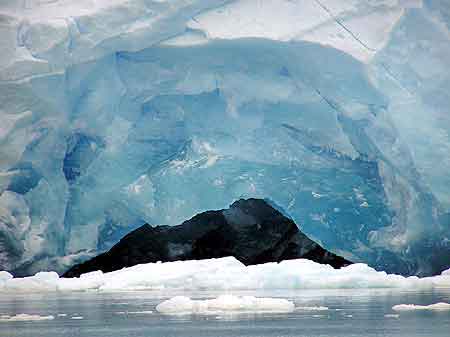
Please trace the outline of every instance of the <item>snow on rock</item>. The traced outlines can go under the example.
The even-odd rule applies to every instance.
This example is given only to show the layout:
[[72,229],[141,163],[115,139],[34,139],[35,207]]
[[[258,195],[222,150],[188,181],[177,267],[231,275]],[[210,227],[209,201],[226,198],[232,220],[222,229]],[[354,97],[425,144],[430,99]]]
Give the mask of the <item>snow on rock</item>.
[[439,303],[438,303],[427,305],[404,304],[401,304],[393,306],[392,309],[395,311],[412,311],[421,310],[442,311],[450,311],[450,303],[441,302]]
[[[378,272],[364,264],[355,264],[339,269],[335,269],[328,265],[323,265],[304,259],[290,260],[279,263],[268,263],[259,265],[245,266],[233,257],[216,259],[181,261],[162,263],[153,263],[143,264],[108,273],[96,272],[85,274],[78,278],[60,278],[54,273],[39,273],[32,277],[7,279],[0,284],[0,292],[30,292],[95,290],[104,291],[139,290],[216,290],[225,291],[229,290],[312,289],[343,288],[391,288],[414,289],[429,289],[435,287],[450,286],[450,277],[448,273],[433,277],[422,278],[414,277],[406,277]],[[194,308],[196,304],[184,299],[178,302]],[[325,310],[325,308],[314,308],[306,307],[298,310]]]
[[192,300],[191,298],[183,296],[176,296],[157,305],[156,310],[161,313],[166,314],[216,314],[232,312],[243,312],[260,313],[264,312],[283,313],[292,312],[295,306],[293,302],[285,299],[269,298],[259,298],[252,296],[243,296],[223,295],[213,299],[201,300]]

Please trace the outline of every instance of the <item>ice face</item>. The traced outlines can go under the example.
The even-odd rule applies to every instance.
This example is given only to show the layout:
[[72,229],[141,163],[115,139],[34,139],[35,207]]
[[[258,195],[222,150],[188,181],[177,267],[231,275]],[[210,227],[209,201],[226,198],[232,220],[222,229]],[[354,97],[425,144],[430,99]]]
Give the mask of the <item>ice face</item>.
[[450,121],[448,92],[450,53],[449,15],[446,5],[440,1],[289,1],[119,1],[62,1],[31,1],[19,6],[14,0],[0,4],[3,55],[0,60],[0,268],[22,275],[49,268],[61,271],[72,263],[110,247],[124,234],[144,223],[175,225],[201,211],[224,208],[240,197],[269,198],[295,220],[302,230],[327,248],[355,261],[365,261],[378,268],[403,273],[437,273],[449,265],[450,192]]

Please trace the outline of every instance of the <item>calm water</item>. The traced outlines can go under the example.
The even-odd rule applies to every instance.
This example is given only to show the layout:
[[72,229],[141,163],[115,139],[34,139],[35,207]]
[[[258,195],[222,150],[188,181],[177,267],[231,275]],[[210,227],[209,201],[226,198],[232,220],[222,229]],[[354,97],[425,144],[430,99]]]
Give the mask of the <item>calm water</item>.
[[[427,292],[404,292],[384,290],[285,291],[271,292],[233,292],[234,295],[247,295],[281,297],[293,300],[297,306],[329,306],[329,311],[297,311],[287,314],[272,314],[209,316],[189,316],[172,317],[159,314],[155,311],[155,306],[164,300],[177,294],[156,292],[92,293],[38,294],[25,295],[0,294],[0,314],[11,315],[21,313],[55,316],[55,320],[27,322],[0,322],[0,337],[7,337],[87,337],[106,336],[110,337],[123,336],[156,336],[160,337],[183,336],[195,337],[204,336],[236,337],[241,336],[278,336],[324,337],[353,336],[363,337],[376,336],[397,336],[408,337],[423,336],[450,337],[450,311],[442,312],[433,312],[421,311],[400,313],[398,317],[393,316],[392,305],[403,303],[428,304],[439,302],[450,302],[450,289]],[[212,297],[216,297],[219,293],[207,292],[183,294],[197,299]],[[57,314],[67,314],[62,318]],[[75,316],[84,318],[75,320]]]

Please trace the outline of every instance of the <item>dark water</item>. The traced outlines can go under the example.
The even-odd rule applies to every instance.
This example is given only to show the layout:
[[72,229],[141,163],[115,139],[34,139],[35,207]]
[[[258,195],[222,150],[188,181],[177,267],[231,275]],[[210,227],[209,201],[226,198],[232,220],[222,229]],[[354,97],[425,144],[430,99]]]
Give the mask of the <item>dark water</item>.
[[[146,291],[139,292],[101,293],[0,294],[0,314],[12,315],[22,313],[56,316],[53,320],[43,321],[9,322],[0,322],[0,337],[52,337],[145,336],[169,337],[174,336],[214,336],[227,337],[250,336],[254,337],[273,336],[326,337],[352,336],[359,337],[382,336],[410,337],[421,336],[450,337],[450,311],[437,312],[425,311],[417,311],[396,313],[391,310],[393,305],[402,303],[425,304],[440,302],[450,302],[450,289],[421,292],[414,291],[366,290],[278,291],[264,292],[233,292],[234,295],[248,295],[287,298],[294,301],[297,306],[329,306],[329,311],[296,311],[286,314],[239,314],[199,316],[165,316],[155,312],[155,306],[164,300],[177,294]],[[214,297],[220,294],[211,291],[183,294],[196,299]],[[67,314],[62,318],[57,314]],[[84,318],[74,320],[75,316]]]

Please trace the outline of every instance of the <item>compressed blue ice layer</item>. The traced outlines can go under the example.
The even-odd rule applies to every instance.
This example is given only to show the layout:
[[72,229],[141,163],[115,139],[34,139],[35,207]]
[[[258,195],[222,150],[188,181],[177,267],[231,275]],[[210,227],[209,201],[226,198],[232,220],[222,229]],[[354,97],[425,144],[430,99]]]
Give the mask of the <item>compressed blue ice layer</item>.
[[60,72],[33,78],[25,82],[1,82],[2,103],[24,113],[10,135],[1,142],[0,209],[0,268],[24,274],[43,268],[62,269],[72,262],[107,249],[126,233],[144,223],[175,225],[201,211],[223,208],[240,197],[268,198],[292,217],[302,230],[327,248],[354,261],[365,261],[375,267],[401,273],[432,273],[448,264],[450,216],[450,140],[448,136],[450,97],[448,93],[450,42],[441,28],[423,15],[424,11],[411,9],[397,24],[388,43],[369,64],[364,64],[344,52],[322,45],[304,42],[282,42],[260,39],[243,39],[211,41],[197,46],[157,46],[137,52],[116,52],[90,62],[73,65]]

